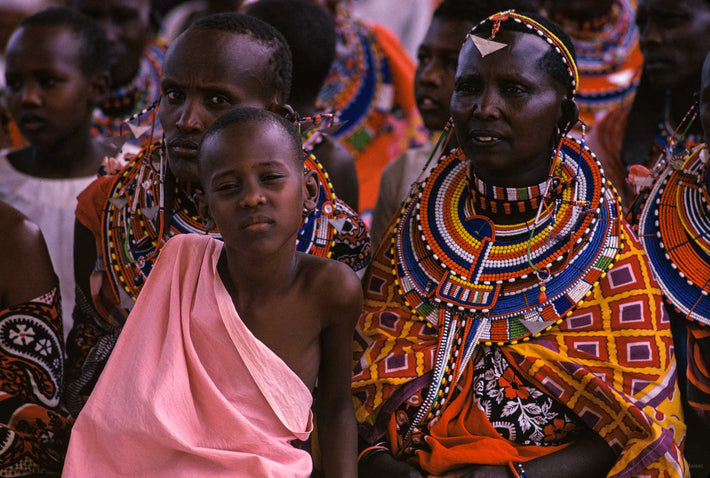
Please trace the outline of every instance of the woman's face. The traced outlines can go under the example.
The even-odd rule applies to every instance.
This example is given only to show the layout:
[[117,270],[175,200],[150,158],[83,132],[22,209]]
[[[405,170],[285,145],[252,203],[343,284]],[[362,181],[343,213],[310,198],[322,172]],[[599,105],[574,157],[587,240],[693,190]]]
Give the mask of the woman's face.
[[524,187],[539,182],[547,176],[550,158],[558,126],[564,126],[565,87],[541,68],[541,60],[551,47],[538,35],[501,30],[494,40],[508,46],[483,58],[470,38],[466,40],[460,54],[451,104],[451,113],[459,144],[471,162],[471,167],[477,177],[490,184],[507,187]]
[[652,85],[659,88],[671,88],[691,82],[696,84],[706,54],[710,49],[710,3],[706,0],[640,0],[638,7],[636,19],[640,34],[640,46],[644,56],[644,71]]

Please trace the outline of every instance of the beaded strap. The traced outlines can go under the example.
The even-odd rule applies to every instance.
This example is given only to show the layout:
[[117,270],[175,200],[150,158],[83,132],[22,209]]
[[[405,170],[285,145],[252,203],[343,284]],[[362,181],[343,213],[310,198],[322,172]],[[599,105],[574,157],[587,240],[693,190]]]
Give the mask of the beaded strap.
[[561,55],[563,63],[567,66],[568,72],[570,76],[573,97],[579,84],[579,72],[574,58],[562,41],[554,34],[538,22],[524,15],[518,13],[512,10],[496,13],[480,23],[470,32],[473,33],[485,24],[492,22],[492,30],[490,39],[494,39],[497,32],[499,31],[501,23],[512,20],[512,21],[522,24],[542,38],[553,47],[554,51]]

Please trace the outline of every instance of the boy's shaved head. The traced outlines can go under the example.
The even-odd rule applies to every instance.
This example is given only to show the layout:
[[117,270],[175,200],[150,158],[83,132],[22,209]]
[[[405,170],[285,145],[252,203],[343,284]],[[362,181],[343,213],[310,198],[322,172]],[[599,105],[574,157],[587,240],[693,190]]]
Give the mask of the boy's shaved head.
[[109,70],[110,64],[110,57],[108,53],[110,49],[110,44],[102,28],[95,22],[86,16],[78,12],[65,8],[54,7],[43,10],[24,19],[20,24],[20,28],[35,26],[65,28],[81,39],[81,48],[78,53],[82,72],[88,76]]
[[252,16],[234,13],[224,13],[207,16],[201,19],[190,26],[187,31],[194,30],[221,32],[247,36],[256,42],[269,48],[272,53],[268,61],[265,82],[265,86],[271,89],[265,94],[275,94],[284,104],[288,99],[291,88],[291,82],[293,65],[291,53],[288,45],[282,34],[270,25]]
[[224,130],[237,126],[248,124],[256,124],[265,127],[272,126],[278,128],[282,131],[285,140],[291,145],[295,160],[300,162],[304,158],[303,154],[301,137],[296,127],[290,122],[281,116],[264,109],[249,107],[240,107],[229,111],[215,120],[207,130],[198,150],[198,168],[200,177],[203,178],[203,156],[202,151],[205,145],[214,137]]

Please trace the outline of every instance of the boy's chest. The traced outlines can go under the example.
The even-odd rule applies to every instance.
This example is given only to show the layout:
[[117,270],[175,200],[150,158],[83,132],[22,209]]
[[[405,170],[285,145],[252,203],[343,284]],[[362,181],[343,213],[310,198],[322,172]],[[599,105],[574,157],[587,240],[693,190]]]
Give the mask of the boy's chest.
[[317,310],[313,310],[305,305],[302,297],[300,301],[286,300],[265,304],[257,311],[247,311],[241,318],[253,335],[266,345],[272,351],[282,359],[302,380],[309,388],[313,388],[318,372],[320,353],[320,320]]

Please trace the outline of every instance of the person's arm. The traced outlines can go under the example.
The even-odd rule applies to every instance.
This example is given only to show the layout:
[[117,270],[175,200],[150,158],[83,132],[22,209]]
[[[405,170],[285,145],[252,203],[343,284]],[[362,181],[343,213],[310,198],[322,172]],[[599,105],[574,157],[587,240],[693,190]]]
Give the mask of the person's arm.
[[328,316],[326,325],[321,334],[321,355],[318,379],[316,416],[318,425],[318,436],[321,452],[322,470],[326,478],[341,477],[355,478],[357,474],[357,433],[351,393],[352,364],[353,358],[352,350],[354,327],[362,309],[362,293],[360,281],[356,274],[346,265],[334,262],[329,269],[336,273],[330,275],[329,288],[322,288],[321,299],[329,306],[325,309]]
[[52,290],[58,283],[44,239],[40,230],[36,225],[28,220],[18,211],[3,203],[0,206],[0,229],[2,233],[0,240],[0,246],[3,252],[0,259],[0,310],[15,305],[32,300]]
[[[587,430],[570,446],[554,453],[523,463],[524,469],[528,478],[566,478],[570,477],[581,478],[605,478],[617,460],[616,456],[606,442],[592,430]],[[428,475],[428,478],[509,478],[513,475],[507,466],[495,466],[473,465],[441,475]]]

